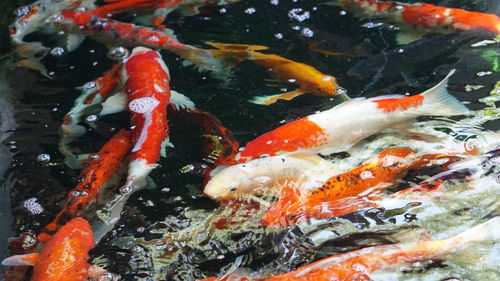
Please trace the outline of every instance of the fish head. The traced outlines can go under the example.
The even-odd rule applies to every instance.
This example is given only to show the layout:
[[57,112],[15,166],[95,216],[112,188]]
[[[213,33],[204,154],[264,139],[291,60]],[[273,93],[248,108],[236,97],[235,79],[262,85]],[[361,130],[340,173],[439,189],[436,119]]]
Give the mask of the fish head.
[[270,177],[254,173],[244,163],[227,167],[214,176],[213,178],[209,180],[204,189],[204,193],[208,196],[215,199],[236,199],[242,194],[255,194],[262,188],[269,186],[271,181]]
[[342,87],[337,83],[337,79],[334,77],[330,75],[323,75],[316,83],[318,94],[324,95],[326,94],[332,96],[347,94],[347,90]]

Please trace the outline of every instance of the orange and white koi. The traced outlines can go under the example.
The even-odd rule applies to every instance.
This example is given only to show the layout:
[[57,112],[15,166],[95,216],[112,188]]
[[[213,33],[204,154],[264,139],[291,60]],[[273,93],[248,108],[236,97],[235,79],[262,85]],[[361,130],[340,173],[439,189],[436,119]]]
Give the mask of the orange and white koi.
[[465,30],[479,28],[487,30],[496,33],[500,33],[500,17],[494,14],[490,14],[454,8],[443,7],[425,3],[416,3],[410,4],[388,1],[364,0],[339,0],[332,3],[350,11],[361,17],[380,17],[385,18],[391,22],[405,24],[416,27],[433,31],[444,32],[451,30]]
[[284,155],[259,158],[245,163],[241,163],[227,167],[222,167],[214,170],[214,175],[206,185],[203,192],[210,197],[220,200],[225,199],[236,199],[242,194],[254,194],[279,184],[287,180],[301,177],[306,178],[309,185],[314,186],[322,185],[332,175],[340,172],[337,166],[325,160],[318,156],[304,153],[297,153]]
[[96,278],[105,274],[104,270],[89,264],[88,261],[89,256],[88,252],[94,247],[94,239],[92,230],[90,225],[84,218],[75,218],[66,224],[48,241],[43,246],[40,253],[36,253],[14,256],[7,258],[2,261],[3,265],[11,266],[32,265],[34,266],[33,274],[30,281],[86,281],[89,277]]
[[119,45],[131,47],[141,46],[168,50],[206,70],[220,71],[219,61],[215,59],[209,51],[179,42],[174,36],[167,31],[161,31],[128,23],[121,22],[95,15],[92,11],[86,12],[81,12],[74,10],[64,10],[51,18],[53,24],[58,28],[71,33],[81,34],[86,35],[101,43],[108,45]]
[[90,157],[87,161],[89,165],[82,171],[83,180],[78,185],[68,193],[68,199],[60,212],[56,215],[55,219],[44,228],[38,238],[42,242],[46,241],[63,225],[68,221],[74,218],[83,216],[85,211],[93,202],[97,200],[104,186],[116,173],[126,158],[132,146],[132,135],[130,131],[122,129],[105,144],[94,157]]
[[198,281],[223,281],[230,280],[253,281],[290,281],[294,280],[313,281],[338,281],[371,280],[370,275],[381,269],[395,269],[405,264],[409,264],[421,261],[432,260],[436,261],[449,259],[454,253],[460,253],[470,247],[478,243],[494,242],[500,238],[500,228],[497,227],[500,222],[500,217],[495,217],[485,222],[477,225],[461,233],[451,237],[439,240],[425,240],[414,243],[405,243],[390,245],[382,245],[369,247],[325,258],[308,265],[303,266],[298,269],[288,273],[268,278],[257,278],[243,274],[229,274],[220,279],[213,277],[208,278]]
[[265,46],[238,44],[229,44],[206,42],[217,49],[210,50],[214,56],[224,61],[231,63],[236,63],[246,59],[250,60],[266,69],[272,77],[282,82],[295,84],[299,86],[298,90],[276,95],[255,97],[249,102],[265,105],[269,105],[279,100],[290,100],[298,96],[308,93],[320,96],[333,96],[344,95],[348,92],[338,84],[336,78],[330,75],[326,75],[322,73],[315,68],[306,64],[293,61],[289,59],[273,54],[266,54],[258,52],[269,48]]
[[284,125],[264,134],[249,142],[246,146],[237,156],[237,161],[244,162],[258,158],[262,155],[275,155],[302,150],[327,154],[348,150],[353,145],[363,139],[398,123],[405,122],[420,116],[448,116],[468,114],[469,110],[447,91],[448,78],[454,73],[453,69],[445,79],[430,89],[420,94],[408,97],[397,95],[376,97],[367,99],[363,98],[357,98],[343,103],[331,109],[305,117]]
[[287,186],[281,188],[280,197],[267,212],[263,219],[263,224],[269,226],[276,225],[287,226],[308,219],[322,219],[344,215],[373,205],[366,198],[392,186],[398,179],[402,178],[406,171],[430,166],[436,163],[443,164],[461,159],[455,156],[436,154],[429,154],[418,156],[415,150],[405,147],[396,147],[386,149],[360,166],[350,171],[330,177],[324,184],[311,190],[305,190],[300,186],[292,186],[298,184],[292,182]]

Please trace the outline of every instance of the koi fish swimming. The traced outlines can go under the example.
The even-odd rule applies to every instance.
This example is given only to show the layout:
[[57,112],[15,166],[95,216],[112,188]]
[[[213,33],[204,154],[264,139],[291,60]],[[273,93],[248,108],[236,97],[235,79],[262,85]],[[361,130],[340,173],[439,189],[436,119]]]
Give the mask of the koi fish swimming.
[[333,176],[322,185],[312,190],[304,190],[300,183],[292,182],[286,183],[284,187],[280,188],[280,197],[267,212],[262,220],[266,226],[277,225],[286,226],[310,219],[321,219],[343,215],[374,205],[365,199],[393,186],[397,180],[403,177],[406,171],[431,166],[437,162],[441,165],[459,160],[460,158],[452,156],[437,154],[430,154],[418,156],[415,151],[407,147],[396,147],[386,149],[377,156],[372,158],[353,170]]
[[68,200],[52,222],[48,224],[38,236],[39,241],[46,241],[63,225],[69,220],[84,215],[89,205],[98,199],[102,193],[103,187],[111,178],[115,176],[118,170],[124,161],[130,150],[132,145],[132,135],[130,131],[121,130],[101,148],[97,154],[98,159],[92,159],[92,157],[87,161],[89,165],[82,172],[83,179],[76,188],[72,189],[68,194]]
[[183,58],[193,63],[203,69],[219,72],[222,70],[219,61],[215,59],[209,51],[179,42],[169,30],[156,30],[152,28],[139,26],[133,24],[120,22],[111,19],[98,16],[91,11],[87,12],[80,12],[73,10],[64,10],[50,19],[55,27],[69,33],[86,35],[101,43],[111,46],[122,46],[135,47],[140,46],[152,48],[157,48],[171,51]]
[[399,95],[383,96],[372,98],[357,98],[343,103],[331,109],[305,117],[284,125],[262,135],[247,143],[245,147],[236,157],[239,162],[244,162],[258,158],[262,155],[277,155],[289,152],[304,151],[319,153],[326,155],[347,150],[361,140],[399,123],[407,122],[419,116],[451,116],[468,114],[469,110],[446,90],[448,79],[455,72],[452,70],[441,82],[423,93],[408,97]]
[[[497,15],[471,11],[455,8],[443,7],[425,3],[417,3],[409,4],[397,2],[385,1],[363,0],[339,0],[328,3],[332,5],[337,5],[354,13],[355,15],[366,18],[371,17],[377,17],[384,18],[393,23],[400,23],[436,32],[446,32],[450,30],[465,30],[479,28],[487,30],[496,33],[500,33],[500,19]],[[412,30],[405,34],[400,32],[398,40],[402,45],[420,38],[422,34]]]
[[308,93],[320,96],[333,96],[344,95],[348,92],[338,84],[336,78],[330,75],[326,75],[322,73],[315,68],[306,64],[293,61],[274,54],[265,54],[257,51],[267,50],[269,47],[255,45],[233,44],[229,44],[206,42],[208,44],[216,48],[209,50],[215,57],[230,64],[238,63],[244,60],[249,60],[265,68],[270,74],[274,78],[282,82],[295,84],[299,86],[299,89],[286,93],[268,96],[260,96],[253,98],[250,102],[263,105],[269,105],[274,103],[279,100],[290,100],[298,96]]
[[456,255],[465,256],[464,252],[479,243],[489,243],[497,241],[500,237],[500,228],[498,228],[500,217],[494,217],[459,234],[440,240],[425,240],[414,243],[405,243],[390,245],[384,245],[368,247],[358,250],[328,257],[285,274],[267,278],[254,277],[255,274],[240,274],[236,272],[228,274],[222,278],[212,277],[203,279],[198,281],[226,281],[230,280],[253,281],[290,281],[294,280],[317,281],[326,281],[371,280],[371,275],[382,269],[394,269],[406,264],[430,260],[436,261],[449,259]]
[[[94,242],[93,233],[90,225],[84,218],[75,218],[67,223],[49,240],[44,244],[39,254],[37,253],[14,256],[7,258],[2,261],[2,265],[10,266],[33,265],[34,269],[31,281],[86,281],[89,277],[96,279],[104,275],[109,276],[103,269],[95,266],[91,266],[88,262],[89,255],[88,253],[94,246]],[[114,277],[110,280],[115,280]]]

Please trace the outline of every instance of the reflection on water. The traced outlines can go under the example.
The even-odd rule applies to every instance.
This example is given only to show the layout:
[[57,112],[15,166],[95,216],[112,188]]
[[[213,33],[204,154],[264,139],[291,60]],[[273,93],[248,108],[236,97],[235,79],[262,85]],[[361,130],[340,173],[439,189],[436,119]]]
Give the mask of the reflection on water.
[[[395,146],[409,147],[421,153],[459,154],[461,158],[443,168],[437,165],[407,172],[388,189],[364,198],[370,204],[349,214],[338,217],[305,220],[287,227],[265,227],[261,221],[279,195],[275,188],[279,184],[267,182],[262,192],[227,202],[216,202],[203,195],[203,179],[197,174],[180,172],[185,165],[204,163],[200,151],[199,130],[170,119],[172,147],[167,148],[167,155],[152,172],[149,186],[133,194],[125,205],[119,220],[111,231],[95,230],[100,242],[90,253],[90,262],[122,276],[122,280],[191,280],[234,272],[265,277],[288,272],[322,258],[376,245],[414,242],[428,238],[442,239],[455,235],[499,214],[500,178],[499,162],[500,40],[490,32],[474,30],[444,34],[428,34],[418,41],[404,45],[397,45],[398,26],[378,18],[360,18],[338,6],[325,5],[320,1],[253,1],[247,0],[220,6],[209,5],[196,14],[174,12],[168,15],[166,25],[173,30],[180,41],[208,49],[204,41],[264,45],[270,49],[260,51],[312,66],[321,73],[334,76],[351,98],[422,92],[434,85],[451,69],[458,69],[449,84],[448,90],[473,111],[471,115],[456,117],[423,117],[406,126],[385,130],[358,143],[347,151],[324,157],[342,172],[348,172],[385,149]],[[54,51],[41,60],[51,80],[34,71],[15,67],[7,43],[2,44],[0,91],[0,125],[1,221],[5,230],[1,237],[16,237],[25,232],[37,233],[52,220],[66,200],[68,191],[78,184],[80,171],[68,168],[58,148],[59,136],[58,131],[64,117],[80,94],[79,86],[100,76],[115,63],[107,57],[108,48],[87,38],[74,52],[57,53],[62,41],[49,30],[25,36],[28,42],[40,41]],[[258,96],[274,95],[293,91],[302,86],[299,82],[286,80],[251,60],[235,63],[225,80],[187,64],[170,52],[161,51],[171,75],[171,88],[187,96],[201,109],[213,114],[234,133],[235,138],[241,145],[285,123],[341,103],[343,98],[318,95],[300,95],[289,101],[281,100],[267,107],[247,102]],[[376,280],[495,280],[500,278],[497,268],[500,254],[500,246],[485,242],[449,255],[442,261],[426,261],[378,271],[370,277]],[[80,154],[94,153],[112,136],[114,129],[129,127],[129,114],[121,112],[84,123],[87,133],[71,144],[73,152]],[[456,0],[431,3],[491,13],[499,13],[496,1],[462,1]],[[3,17],[28,1],[7,1],[0,6]],[[1,246],[2,258],[25,251],[22,247],[8,249],[5,241]],[[100,213],[101,204],[87,216],[94,221]],[[106,199],[116,196],[117,183],[111,186]],[[296,183],[299,188],[306,170],[300,170]],[[133,17],[127,14],[118,17],[129,23]],[[12,20],[7,17],[0,24],[3,28]],[[14,276],[7,280],[28,280],[24,278]],[[9,38],[4,29],[2,36]]]

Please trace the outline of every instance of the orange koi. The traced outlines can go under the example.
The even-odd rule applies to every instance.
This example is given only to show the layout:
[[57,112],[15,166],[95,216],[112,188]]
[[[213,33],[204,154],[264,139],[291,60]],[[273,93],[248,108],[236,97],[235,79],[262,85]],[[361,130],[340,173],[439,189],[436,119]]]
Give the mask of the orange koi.
[[366,17],[372,16],[385,18],[392,22],[407,24],[416,27],[434,31],[465,30],[478,28],[488,30],[495,33],[500,33],[500,17],[494,14],[490,14],[454,8],[443,7],[425,3],[416,3],[410,4],[387,1],[365,0],[339,0],[332,3],[338,5],[345,9],[349,10],[359,16]]
[[336,78],[330,75],[325,75],[313,67],[306,64],[293,61],[277,55],[260,53],[259,51],[268,49],[268,47],[255,45],[233,44],[229,44],[206,42],[206,43],[218,49],[209,50],[214,56],[224,61],[232,60],[232,63],[239,62],[245,59],[250,60],[266,69],[272,77],[282,82],[295,84],[299,86],[298,90],[276,95],[255,97],[249,102],[265,105],[269,105],[281,99],[286,100],[290,100],[298,96],[308,93],[320,96],[336,96],[348,93],[345,89],[338,85]]
[[268,278],[257,278],[241,275],[234,273],[219,279],[215,277],[206,278],[205,281],[224,281],[229,280],[252,281],[293,281],[297,280],[308,281],[340,281],[371,280],[370,275],[381,269],[393,269],[405,264],[409,264],[421,261],[432,260],[437,261],[447,259],[449,255],[453,254],[468,248],[477,243],[493,241],[500,239],[500,228],[497,227],[500,222],[500,217],[495,217],[485,222],[477,225],[457,235],[447,238],[439,240],[425,240],[414,243],[406,243],[390,245],[382,245],[369,247],[325,258],[288,273]]
[[109,181],[116,173],[128,154],[132,145],[131,139],[132,135],[130,131],[121,130],[103,146],[96,155],[99,158],[91,157],[88,161],[89,166],[82,171],[83,179],[78,185],[68,193],[68,199],[60,212],[56,215],[55,219],[44,228],[38,238],[42,242],[46,241],[63,225],[68,221],[77,217],[83,216],[85,211],[91,203],[97,200],[105,183]]
[[30,281],[86,281],[90,277],[95,278],[103,274],[105,270],[89,265],[88,260],[89,256],[88,252],[94,247],[94,239],[92,230],[90,225],[84,218],[75,218],[66,224],[48,241],[43,246],[40,253],[36,253],[14,256],[7,258],[2,261],[3,265],[11,266],[30,265],[34,266],[33,274]]
[[447,116],[468,114],[469,110],[446,90],[449,77],[453,74],[453,69],[445,79],[430,89],[420,94],[408,97],[404,96],[382,96],[368,99],[358,98],[345,102],[331,109],[305,117],[284,125],[264,134],[249,142],[246,146],[235,158],[240,162],[244,162],[258,158],[262,155],[278,155],[283,153],[304,150],[320,153],[324,155],[347,150],[361,140],[395,124],[408,121],[419,116],[429,116],[436,115]]
[[67,32],[86,35],[101,43],[108,45],[121,45],[130,47],[141,46],[152,48],[157,48],[167,50],[172,52],[204,69],[218,71],[221,69],[220,64],[212,55],[209,51],[179,42],[174,36],[166,31],[161,31],[128,23],[119,22],[111,19],[98,16],[91,12],[80,12],[73,10],[64,10],[52,18],[52,22],[57,27]]
[[460,158],[452,156],[437,154],[417,155],[416,151],[406,147],[387,148],[374,158],[370,159],[360,166],[350,171],[331,177],[320,187],[305,191],[299,188],[286,186],[280,189],[281,194],[280,199],[273,204],[264,217],[263,222],[266,226],[278,225],[287,226],[309,218],[322,219],[343,215],[371,206],[364,198],[381,190],[389,188],[399,179],[403,177],[405,172],[412,169],[417,169],[432,165],[437,162],[442,164],[460,160]]

